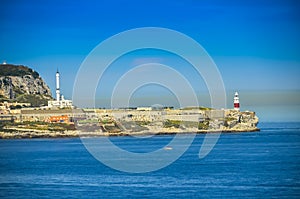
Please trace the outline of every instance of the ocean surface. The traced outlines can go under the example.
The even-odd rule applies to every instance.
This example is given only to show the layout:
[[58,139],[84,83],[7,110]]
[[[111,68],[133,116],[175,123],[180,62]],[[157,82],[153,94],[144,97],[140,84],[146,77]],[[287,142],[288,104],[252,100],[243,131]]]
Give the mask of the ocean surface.
[[[86,149],[79,138],[51,139],[0,140],[0,198],[214,198],[218,197],[227,198],[300,198],[300,123],[260,123],[261,132],[257,132],[234,134],[222,134],[217,144],[210,154],[203,159],[199,159],[198,154],[204,135],[197,135],[194,141],[187,151],[176,161],[170,165],[160,170],[148,173],[136,174],[122,172],[111,169],[95,159]],[[125,150],[140,151],[154,151],[167,144],[174,137],[167,135],[160,135],[144,141],[130,137],[114,137],[110,139]]]

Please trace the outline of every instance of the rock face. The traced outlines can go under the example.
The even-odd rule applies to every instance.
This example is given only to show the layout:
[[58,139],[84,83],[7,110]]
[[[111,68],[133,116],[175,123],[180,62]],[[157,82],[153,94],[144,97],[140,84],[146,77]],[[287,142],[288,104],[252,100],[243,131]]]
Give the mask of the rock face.
[[38,73],[27,67],[22,65],[0,64],[0,98],[8,99],[13,100],[18,100],[21,96],[24,100],[24,96],[28,95],[32,96],[35,95],[42,99],[51,99],[51,92],[48,86],[39,75]]
[[258,121],[259,123],[259,119],[256,115],[255,112],[250,111],[246,111],[242,112],[233,110],[231,111],[227,111],[226,118],[224,125],[227,126],[224,128],[229,130],[236,131],[244,131],[242,130],[248,131],[246,130],[252,131],[259,130],[257,127]]

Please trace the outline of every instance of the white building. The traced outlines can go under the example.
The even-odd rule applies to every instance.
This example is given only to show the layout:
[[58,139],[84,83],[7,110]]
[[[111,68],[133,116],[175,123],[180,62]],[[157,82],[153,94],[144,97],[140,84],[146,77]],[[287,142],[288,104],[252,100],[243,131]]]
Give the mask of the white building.
[[60,75],[58,71],[56,73],[56,100],[54,100],[48,101],[48,107],[51,108],[73,108],[72,102],[73,101],[69,100],[64,99],[64,96],[60,94]]
[[140,111],[151,111],[152,109],[152,107],[137,107],[137,109],[135,110]]

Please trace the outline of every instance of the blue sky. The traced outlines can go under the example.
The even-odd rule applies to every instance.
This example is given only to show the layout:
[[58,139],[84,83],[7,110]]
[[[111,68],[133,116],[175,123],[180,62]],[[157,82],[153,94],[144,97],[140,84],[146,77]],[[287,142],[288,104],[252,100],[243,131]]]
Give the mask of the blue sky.
[[[300,120],[299,112],[300,108],[300,75],[300,1],[278,0],[267,1],[255,0],[250,1],[231,0],[227,1],[217,0],[187,0],[161,1],[157,0],[141,1],[136,0],[130,1],[115,0],[105,1],[86,1],[80,0],[70,1],[48,0],[41,1],[35,0],[5,0],[1,2],[0,23],[1,27],[0,40],[0,61],[5,60],[10,63],[27,65],[38,71],[51,88],[53,95],[55,86],[54,75],[57,68],[61,71],[62,81],[62,91],[69,99],[72,95],[73,83],[81,63],[91,50],[102,41],[115,34],[129,29],[143,27],[161,27],[173,29],[181,32],[191,37],[201,44],[211,56],[220,70],[230,100],[232,90],[239,90],[241,96],[256,96],[251,102],[246,100],[245,108],[258,109],[265,121],[280,120],[280,116],[272,116],[271,112],[280,106],[284,110],[291,109],[291,114],[282,120],[295,121]],[[146,55],[146,59],[157,59],[165,54],[155,54]],[[269,103],[261,105],[261,99]]]

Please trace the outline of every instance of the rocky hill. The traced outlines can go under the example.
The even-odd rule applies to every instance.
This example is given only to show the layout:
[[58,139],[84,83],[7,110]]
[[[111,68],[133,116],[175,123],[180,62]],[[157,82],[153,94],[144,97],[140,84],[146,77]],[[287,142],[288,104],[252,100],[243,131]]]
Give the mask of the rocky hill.
[[35,106],[46,105],[48,100],[52,99],[50,90],[47,84],[43,80],[40,76],[39,73],[26,66],[20,65],[4,64],[0,64],[0,100],[3,101],[5,100],[21,102],[28,102]]

